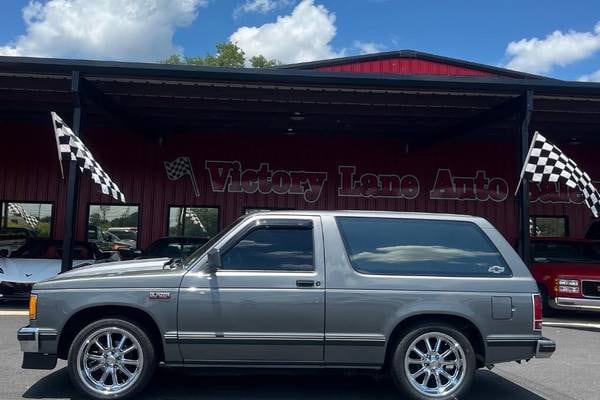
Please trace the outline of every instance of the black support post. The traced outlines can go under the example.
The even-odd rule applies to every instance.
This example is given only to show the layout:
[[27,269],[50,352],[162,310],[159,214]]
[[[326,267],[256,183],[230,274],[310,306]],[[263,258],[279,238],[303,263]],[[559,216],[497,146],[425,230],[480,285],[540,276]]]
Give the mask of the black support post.
[[[517,193],[518,213],[518,251],[520,256],[528,266],[530,263],[530,226],[529,221],[530,217],[529,212],[530,201],[529,194],[529,182],[524,178],[519,189],[521,190]],[[518,172],[519,174],[525,162],[530,144],[529,133],[529,129],[531,117],[533,110],[533,91],[527,90],[523,96],[523,101],[522,110],[520,114],[520,129],[518,137]]]
[[[76,161],[72,160],[69,163],[67,196],[64,225],[63,245],[62,247],[63,253],[62,257],[61,272],[69,271],[72,267],[73,257],[74,238],[76,223],[76,217],[78,198],[78,169]],[[73,101],[73,120],[71,128],[76,136],[80,136],[81,117],[82,109],[80,95],[80,75],[79,71],[72,71],[71,90]]]

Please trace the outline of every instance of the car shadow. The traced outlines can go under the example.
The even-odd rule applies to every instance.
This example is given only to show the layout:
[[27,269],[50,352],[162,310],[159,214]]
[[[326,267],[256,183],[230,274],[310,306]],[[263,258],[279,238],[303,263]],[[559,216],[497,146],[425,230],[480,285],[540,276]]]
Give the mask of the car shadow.
[[[220,375],[192,372],[179,369],[161,369],[155,376],[148,388],[136,399],[147,400],[230,399],[261,400],[298,399],[325,400],[338,399],[360,399],[397,400],[399,396],[391,380],[377,375],[331,371],[325,371],[312,373],[258,374],[247,375],[233,374]],[[487,370],[482,370],[477,372],[474,384],[470,392],[464,399],[468,400],[483,399],[489,400],[514,398],[521,400],[544,400],[544,398]],[[84,399],[69,382],[67,368],[62,368],[40,379],[23,394],[24,399]]]

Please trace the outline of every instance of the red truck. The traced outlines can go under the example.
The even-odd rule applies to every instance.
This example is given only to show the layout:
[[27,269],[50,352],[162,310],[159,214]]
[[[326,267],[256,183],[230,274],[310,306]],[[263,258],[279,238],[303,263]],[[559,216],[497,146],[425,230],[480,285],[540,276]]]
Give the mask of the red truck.
[[556,310],[600,311],[600,241],[562,238],[544,238],[536,237],[531,239],[531,271],[540,288],[545,313],[549,314]]

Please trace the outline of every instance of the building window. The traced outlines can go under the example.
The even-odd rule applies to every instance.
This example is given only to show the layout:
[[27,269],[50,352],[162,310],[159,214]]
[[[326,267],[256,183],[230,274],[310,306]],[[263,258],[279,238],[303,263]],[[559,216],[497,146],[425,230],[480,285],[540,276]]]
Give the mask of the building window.
[[564,237],[568,236],[568,224],[567,217],[541,216],[532,216],[530,219],[530,232],[531,236],[560,237]]
[[52,214],[53,208],[52,204],[46,203],[12,202],[0,202],[0,223],[1,231],[3,236],[8,235],[23,236],[24,238],[35,237],[48,238],[51,234]]
[[201,207],[174,206],[169,208],[169,217],[168,236],[175,236],[200,237],[211,237],[218,233],[218,226],[219,212],[218,208]]
[[134,249],[138,247],[139,206],[134,205],[89,205],[87,237],[88,241],[96,243],[101,250],[117,250]]

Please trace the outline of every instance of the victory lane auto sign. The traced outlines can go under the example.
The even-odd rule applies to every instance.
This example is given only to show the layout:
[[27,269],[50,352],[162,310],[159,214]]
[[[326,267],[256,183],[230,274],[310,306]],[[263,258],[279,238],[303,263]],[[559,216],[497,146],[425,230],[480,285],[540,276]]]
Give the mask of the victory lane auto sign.
[[[328,173],[323,171],[287,170],[272,168],[268,162],[260,162],[257,168],[245,168],[240,161],[227,161],[205,160],[205,169],[212,191],[220,193],[228,192],[230,193],[292,195],[301,195],[306,202],[313,203],[319,199],[328,180]],[[364,173],[359,175],[355,166],[338,166],[337,192],[338,196],[346,197],[416,199],[422,191],[420,181],[415,175],[409,174],[404,175]],[[508,197],[509,189],[508,184],[504,179],[496,177],[488,177],[486,171],[479,170],[472,176],[462,177],[453,175],[450,169],[439,169],[429,194],[431,199],[450,200],[503,201]]]

